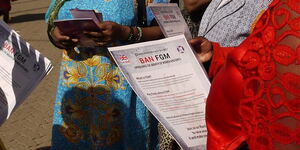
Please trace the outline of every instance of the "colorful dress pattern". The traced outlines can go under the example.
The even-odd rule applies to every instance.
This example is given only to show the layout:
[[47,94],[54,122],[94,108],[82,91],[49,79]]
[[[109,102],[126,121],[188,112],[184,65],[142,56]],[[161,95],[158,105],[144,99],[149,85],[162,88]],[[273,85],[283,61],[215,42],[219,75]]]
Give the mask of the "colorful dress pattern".
[[[89,149],[114,150],[137,150],[156,149],[158,140],[157,133],[157,122],[151,115],[141,101],[135,94],[121,73],[119,69],[112,60],[106,48],[81,48],[80,53],[64,50],[59,78],[57,93],[54,109],[52,139],[52,150],[85,150]],[[123,25],[127,25],[132,26],[136,24],[134,1],[130,0],[68,0],[64,1],[60,0],[52,0],[46,16],[46,21],[52,12],[60,10],[57,14],[57,19],[66,19],[73,18],[68,10],[73,8],[86,9],[93,9],[103,13],[103,19],[113,21]],[[62,4],[60,9],[54,9],[56,4]]]

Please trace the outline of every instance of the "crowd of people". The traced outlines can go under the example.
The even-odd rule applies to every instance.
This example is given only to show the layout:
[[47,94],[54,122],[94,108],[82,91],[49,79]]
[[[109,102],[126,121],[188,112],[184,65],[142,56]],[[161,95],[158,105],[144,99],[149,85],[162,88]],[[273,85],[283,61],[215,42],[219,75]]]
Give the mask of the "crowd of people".
[[[189,41],[196,52],[196,56],[199,62],[207,64],[207,70],[212,84],[206,104],[206,122],[208,131],[207,144],[207,150],[300,150],[300,75],[300,69],[299,65],[300,57],[300,0],[183,0],[185,7],[189,13],[199,13],[201,20],[199,26],[198,36]],[[51,149],[56,150],[90,149],[97,150],[144,150],[148,149],[175,150],[180,148],[160,123],[155,119],[132,89],[108,53],[107,47],[141,42],[164,38],[163,34],[149,10],[141,14],[141,8],[146,8],[149,2],[166,3],[170,1],[164,0],[145,1],[129,0],[52,0],[46,15],[49,39],[58,49],[62,49],[62,59],[54,110]],[[86,36],[98,45],[93,47],[78,45],[79,40],[65,35],[54,24],[55,20],[73,18],[69,10],[74,8],[98,10],[103,16],[103,22],[96,23],[100,31],[85,32]],[[11,9],[3,9],[0,0],[0,13]]]

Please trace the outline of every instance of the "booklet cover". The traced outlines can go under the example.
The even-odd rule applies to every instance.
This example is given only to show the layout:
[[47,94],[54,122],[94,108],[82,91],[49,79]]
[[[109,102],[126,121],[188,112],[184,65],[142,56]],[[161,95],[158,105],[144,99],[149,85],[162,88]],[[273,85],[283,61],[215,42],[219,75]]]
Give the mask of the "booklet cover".
[[91,18],[96,22],[101,22],[103,20],[102,15],[102,13],[97,12],[94,10],[89,10],[81,9],[75,8],[77,9],[70,9],[70,11],[73,17],[76,18]]
[[184,35],[177,36],[159,40],[116,47],[112,47],[108,48],[115,61],[130,85],[149,110],[165,127],[184,150],[206,150],[206,141],[207,131],[205,121],[205,100],[208,95],[210,87],[210,83],[204,68],[198,62]]
[[54,23],[60,30],[63,34],[71,37],[72,38],[80,38],[84,35],[83,32],[86,31],[100,31],[99,27],[97,25],[94,21],[93,19],[89,18],[78,18],[74,19],[58,20],[54,21]]
[[50,72],[53,67],[51,63],[47,58],[42,55],[28,43],[21,38],[20,35],[10,28],[7,24],[0,20],[0,125],[8,119],[12,112],[15,111],[18,106],[24,102],[24,101],[29,95],[37,86],[46,75]]
[[101,31],[96,23],[101,22],[102,20],[102,14],[93,10],[76,9],[70,9],[70,11],[73,17],[73,19],[58,20],[54,21],[54,23],[60,30],[63,34],[72,38],[79,39],[79,44],[76,46],[90,47],[98,46],[97,45],[93,40],[84,35],[84,31],[88,31],[97,32]]

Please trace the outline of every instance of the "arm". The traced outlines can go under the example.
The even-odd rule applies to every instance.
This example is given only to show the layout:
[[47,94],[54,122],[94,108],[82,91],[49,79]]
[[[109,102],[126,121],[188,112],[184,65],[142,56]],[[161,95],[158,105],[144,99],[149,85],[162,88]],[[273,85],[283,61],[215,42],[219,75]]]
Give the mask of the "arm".
[[51,2],[48,8],[47,12],[45,16],[45,20],[48,25],[47,32],[49,39],[52,44],[58,48],[63,49],[71,49],[75,47],[78,42],[78,39],[71,39],[70,37],[63,35],[59,29],[53,23],[57,16],[58,12],[60,8],[64,3],[66,1],[63,1],[51,0]]
[[102,22],[98,23],[98,25],[101,30],[101,32],[86,32],[87,36],[91,38],[100,46],[106,46],[118,40],[131,43],[143,41],[147,41],[152,40],[159,39],[164,37],[162,32],[159,27],[160,26],[146,27],[141,28],[137,27],[133,27],[125,26],[109,21],[104,21],[106,22]]
[[212,80],[216,74],[217,74],[224,64],[228,54],[230,52],[233,50],[233,47],[220,47],[219,43],[211,42],[203,37],[198,37],[189,41],[196,53],[196,57],[200,63],[204,63],[210,61],[211,59],[211,62],[208,73],[209,74],[209,78]]

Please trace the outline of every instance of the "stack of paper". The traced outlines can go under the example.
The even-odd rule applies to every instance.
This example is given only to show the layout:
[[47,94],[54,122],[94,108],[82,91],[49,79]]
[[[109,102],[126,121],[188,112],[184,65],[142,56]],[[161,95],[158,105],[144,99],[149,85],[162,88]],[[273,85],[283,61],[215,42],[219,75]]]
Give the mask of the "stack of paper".
[[45,57],[41,55],[38,51],[30,46],[30,44],[23,40],[14,30],[10,29],[8,25],[1,21],[0,22],[0,126],[11,114],[27,97],[33,90],[41,81],[51,70],[53,66],[49,60]]

